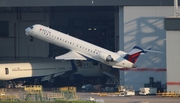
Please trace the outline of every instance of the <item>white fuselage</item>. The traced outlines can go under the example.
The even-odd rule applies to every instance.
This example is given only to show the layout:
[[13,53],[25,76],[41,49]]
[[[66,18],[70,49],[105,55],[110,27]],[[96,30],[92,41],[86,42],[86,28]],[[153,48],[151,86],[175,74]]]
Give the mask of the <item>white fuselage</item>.
[[[81,40],[71,36],[57,31],[50,28],[46,27],[42,25],[37,24],[32,26],[34,27],[32,28],[30,27],[25,30],[27,35],[29,35],[40,39],[56,45],[63,47],[72,51],[80,54],[87,57],[101,62],[106,64],[118,68],[116,67],[123,68],[132,68],[133,64],[133,63],[123,58],[126,53],[122,51],[117,52],[119,53],[112,52],[108,50],[92,44]],[[108,56],[106,55],[110,55],[113,59],[113,61],[106,61],[106,60],[102,58]]]
[[[39,60],[25,60],[7,61],[1,61],[0,64],[0,80],[10,80],[32,78],[37,78],[41,77],[42,78],[46,76],[58,73],[64,73],[73,69],[77,69],[77,72],[73,73],[75,74],[79,74],[85,77],[95,77],[104,76],[104,74],[99,70],[101,69],[99,64],[95,65],[93,65],[91,61],[82,61],[82,66],[77,66],[77,62],[74,61],[75,65],[75,67],[73,67],[70,61],[50,60],[52,59],[48,60],[41,59]],[[6,67],[7,69],[7,70],[5,69]],[[107,66],[106,68],[108,68]]]
[[59,73],[63,73],[62,74],[68,71],[72,70],[71,62],[67,61],[68,62],[54,61],[56,60],[50,61],[52,60],[45,61],[41,60],[43,61],[23,62],[14,62],[0,63],[0,80],[11,80],[24,78],[41,77],[42,77]]

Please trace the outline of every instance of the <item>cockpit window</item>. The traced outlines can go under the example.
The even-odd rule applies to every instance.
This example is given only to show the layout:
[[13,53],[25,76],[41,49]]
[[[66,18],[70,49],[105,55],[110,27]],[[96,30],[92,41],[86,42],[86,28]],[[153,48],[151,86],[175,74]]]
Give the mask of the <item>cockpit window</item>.
[[29,27],[32,29],[33,29],[33,26]]

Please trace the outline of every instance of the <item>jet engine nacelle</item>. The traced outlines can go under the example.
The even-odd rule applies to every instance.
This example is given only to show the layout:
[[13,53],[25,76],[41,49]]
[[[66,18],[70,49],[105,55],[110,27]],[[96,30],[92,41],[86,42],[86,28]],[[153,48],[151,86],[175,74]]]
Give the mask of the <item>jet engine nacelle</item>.
[[105,60],[106,61],[114,61],[112,57],[111,56],[111,55],[103,53],[99,53],[101,54],[99,55],[101,59]]

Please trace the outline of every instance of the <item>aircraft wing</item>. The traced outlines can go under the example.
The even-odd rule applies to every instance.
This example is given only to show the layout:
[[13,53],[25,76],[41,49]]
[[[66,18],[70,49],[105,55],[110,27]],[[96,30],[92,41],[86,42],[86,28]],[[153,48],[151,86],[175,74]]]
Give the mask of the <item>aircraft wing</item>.
[[52,80],[50,79],[61,75],[65,73],[66,72],[60,72],[55,74],[49,75],[48,75],[42,78],[41,81],[47,81]]
[[123,68],[125,67],[113,66],[111,67],[116,68]]
[[83,56],[75,52],[71,51],[67,53],[59,56],[56,56],[55,59],[60,60],[86,60],[88,59]]

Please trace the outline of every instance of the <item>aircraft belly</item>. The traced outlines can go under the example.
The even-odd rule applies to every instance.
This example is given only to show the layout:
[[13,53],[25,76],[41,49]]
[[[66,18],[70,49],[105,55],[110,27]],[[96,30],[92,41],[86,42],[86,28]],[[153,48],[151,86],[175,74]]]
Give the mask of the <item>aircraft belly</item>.
[[119,62],[109,62],[111,63],[109,64],[115,68],[132,68],[133,65],[134,64],[126,60],[123,60]]

